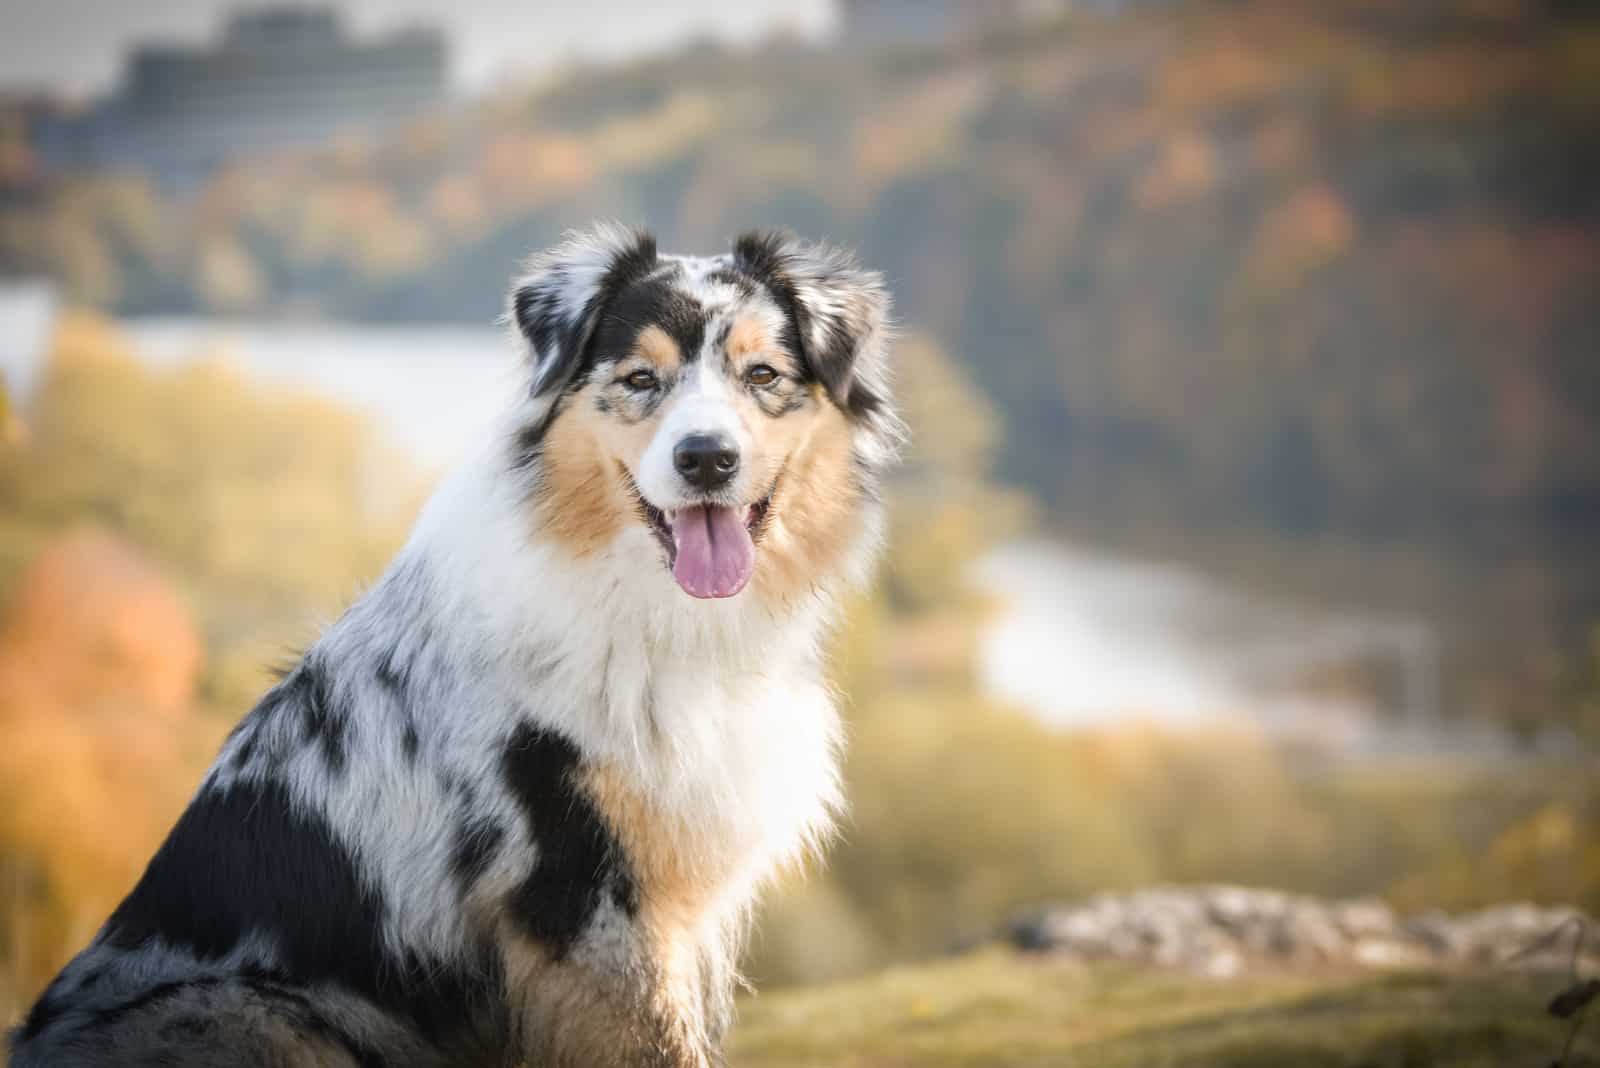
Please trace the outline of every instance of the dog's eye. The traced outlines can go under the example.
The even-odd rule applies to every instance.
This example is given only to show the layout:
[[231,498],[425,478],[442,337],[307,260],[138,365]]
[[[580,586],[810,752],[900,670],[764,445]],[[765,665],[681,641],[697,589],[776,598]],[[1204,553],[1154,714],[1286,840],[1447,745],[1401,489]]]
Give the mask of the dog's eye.
[[624,383],[632,389],[639,391],[645,391],[654,389],[659,385],[659,380],[656,374],[647,370],[636,370],[624,378]]
[[745,374],[746,381],[752,386],[764,386],[769,385],[776,381],[779,376],[777,370],[763,363],[752,368]]

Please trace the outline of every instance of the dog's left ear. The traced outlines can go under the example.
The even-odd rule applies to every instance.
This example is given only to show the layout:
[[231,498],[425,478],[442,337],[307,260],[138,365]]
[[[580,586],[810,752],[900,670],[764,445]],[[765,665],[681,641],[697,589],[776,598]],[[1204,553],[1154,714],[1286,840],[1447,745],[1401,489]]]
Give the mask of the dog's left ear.
[[761,231],[744,234],[734,243],[734,268],[762,282],[785,311],[796,352],[841,408],[853,414],[873,413],[887,404],[886,341],[889,299],[880,274],[860,268],[850,254],[824,245],[806,243],[782,231]]
[[540,397],[563,388],[577,371],[608,302],[629,283],[645,275],[658,264],[655,237],[642,229],[602,223],[588,229],[569,231],[561,245],[531,258],[511,291],[507,316],[528,343],[534,371],[533,394]]

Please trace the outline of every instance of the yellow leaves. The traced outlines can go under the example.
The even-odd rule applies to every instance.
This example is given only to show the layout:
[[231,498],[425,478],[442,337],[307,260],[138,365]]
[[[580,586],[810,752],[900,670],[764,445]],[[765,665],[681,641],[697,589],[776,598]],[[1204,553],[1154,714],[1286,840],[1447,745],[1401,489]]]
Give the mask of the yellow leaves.
[[1570,803],[1553,803],[1544,805],[1497,837],[1483,859],[1482,878],[1521,888],[1523,893],[1533,890],[1543,898],[1582,900],[1584,888],[1591,893],[1600,885],[1600,868],[1593,866],[1594,857],[1590,857],[1588,870],[1583,869],[1581,851],[1588,843],[1589,834],[1578,827],[1579,815]]
[[280,627],[333,609],[365,578],[375,574],[399,539],[419,482],[404,461],[376,452],[363,421],[328,402],[289,391],[253,386],[219,360],[200,360],[160,373],[141,366],[114,332],[95,320],[68,316],[59,330],[52,366],[35,406],[29,443],[9,454],[0,472],[0,506],[34,537],[86,517],[108,524],[168,566],[198,595],[204,628],[213,638]]
[[421,266],[435,253],[431,235],[418,214],[401,203],[392,188],[374,180],[354,180],[316,186],[299,209],[288,236],[288,253],[302,266],[310,267],[336,261],[350,265],[364,278],[376,280],[398,276]]
[[1269,46],[1267,42],[1243,29],[1214,28],[1204,47],[1187,47],[1161,66],[1159,78],[1158,98],[1186,111],[1222,107],[1231,102],[1259,96],[1269,92],[1288,77],[1281,51]]
[[915,612],[966,602],[971,596],[966,567],[993,541],[1019,528],[1027,516],[1026,500],[1019,493],[994,485],[989,473],[1002,430],[993,408],[954,362],[926,337],[913,335],[897,343],[897,394],[912,434],[902,467],[897,473],[891,527],[891,554],[886,576],[899,608]]
[[1600,114],[1600,26],[1576,24],[1565,28],[1554,46],[1547,73],[1554,83],[1559,103],[1572,119],[1581,122],[1593,122]]
[[581,139],[565,135],[542,136],[520,132],[508,132],[495,137],[486,148],[481,169],[482,178],[490,195],[515,197],[518,203],[531,194],[541,198],[573,188],[591,177],[594,167],[590,152]]
[[1205,138],[1191,131],[1182,131],[1166,143],[1157,162],[1138,182],[1133,195],[1135,202],[1143,209],[1157,209],[1199,197],[1211,191],[1216,184],[1218,167],[1214,150]]
[[21,444],[25,432],[23,423],[11,399],[11,395],[6,382],[4,373],[0,373],[0,446]]
[[1472,115],[1491,101],[1502,100],[1528,90],[1540,79],[1546,59],[1535,49],[1505,41],[1488,46],[1466,42],[1438,42],[1425,49],[1400,50],[1379,48],[1365,50],[1357,61],[1350,63],[1349,97],[1351,105],[1367,119],[1414,119]]
[[253,260],[237,240],[228,236],[216,236],[205,241],[201,248],[197,267],[200,292],[208,307],[227,313],[235,313],[255,307],[265,295],[265,284],[260,272]]
[[896,396],[911,433],[903,470],[896,476],[904,480],[944,477],[973,478],[987,473],[1002,432],[996,410],[959,366],[928,336],[914,333],[899,340],[895,345]]
[[982,83],[968,75],[956,74],[919,87],[919,92],[875,109],[859,120],[853,133],[854,180],[848,190],[861,210],[880,190],[902,175],[935,170],[959,161],[965,141],[963,122],[982,98]]
[[358,251],[357,266],[367,278],[377,280],[398,277],[420,268],[431,260],[433,250],[428,232],[413,215],[397,215],[382,226],[363,231],[364,239],[356,246]]
[[615,119],[601,125],[589,140],[592,151],[600,168],[638,169],[688,152],[706,139],[719,125],[722,109],[711,95],[697,91],[684,91],[672,95],[660,107],[638,115]]
[[488,208],[475,180],[463,174],[451,174],[440,178],[432,187],[427,198],[427,209],[435,224],[458,237],[479,232],[488,218]]

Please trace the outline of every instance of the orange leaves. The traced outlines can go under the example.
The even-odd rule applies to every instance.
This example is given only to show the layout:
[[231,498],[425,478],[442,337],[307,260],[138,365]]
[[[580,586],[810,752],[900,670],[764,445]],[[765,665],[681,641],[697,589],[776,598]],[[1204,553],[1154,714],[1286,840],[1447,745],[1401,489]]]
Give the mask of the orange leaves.
[[1247,255],[1245,275],[1253,290],[1268,293],[1301,285],[1307,275],[1341,255],[1350,245],[1356,234],[1355,222],[1347,205],[1333,189],[1326,185],[1313,185],[1297,191],[1288,200],[1267,212],[1257,230]]
[[201,664],[200,639],[186,607],[172,586],[127,543],[101,532],[76,531],[50,542],[23,576],[0,630],[0,774],[0,862],[43,878],[42,894],[8,900],[12,887],[0,887],[0,909],[32,933],[12,967],[28,984],[39,984],[99,923],[129,887],[188,796],[225,727],[199,713],[193,702]]
[[1210,191],[1217,182],[1218,166],[1214,150],[1204,137],[1187,130],[1178,134],[1165,145],[1158,161],[1137,184],[1134,195],[1135,202],[1142,208],[1159,208],[1200,196]]

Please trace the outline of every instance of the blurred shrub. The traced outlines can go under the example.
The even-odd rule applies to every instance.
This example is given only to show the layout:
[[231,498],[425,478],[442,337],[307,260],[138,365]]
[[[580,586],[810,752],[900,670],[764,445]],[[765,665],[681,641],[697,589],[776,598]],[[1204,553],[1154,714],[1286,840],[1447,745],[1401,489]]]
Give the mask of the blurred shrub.
[[51,538],[21,579],[0,627],[0,835],[0,958],[9,974],[0,984],[0,1012],[5,998],[36,989],[99,925],[132,883],[176,816],[225,730],[223,721],[196,713],[194,699],[201,662],[200,638],[184,600],[170,582],[124,541],[100,532],[74,531]]
[[215,671],[203,680],[203,696],[235,713],[257,687],[235,671],[235,656],[276,659],[378,572],[398,545],[420,494],[420,479],[407,461],[377,449],[366,425],[349,411],[308,395],[250,384],[218,359],[196,361],[165,371],[141,365],[114,330],[92,318],[68,316],[59,327],[47,377],[27,415],[28,434],[20,441],[0,444],[0,593],[51,534],[88,521],[119,535],[166,568],[194,604]]

